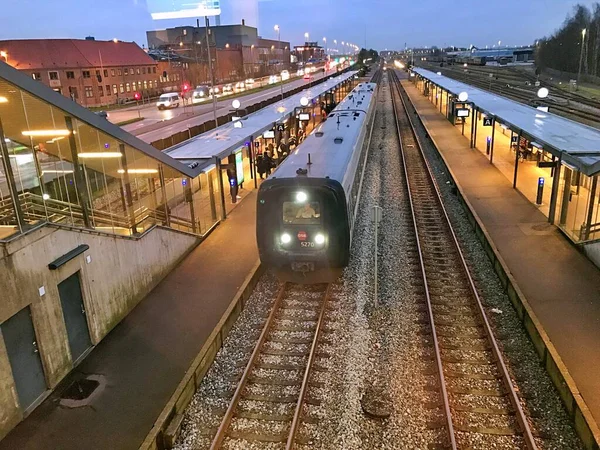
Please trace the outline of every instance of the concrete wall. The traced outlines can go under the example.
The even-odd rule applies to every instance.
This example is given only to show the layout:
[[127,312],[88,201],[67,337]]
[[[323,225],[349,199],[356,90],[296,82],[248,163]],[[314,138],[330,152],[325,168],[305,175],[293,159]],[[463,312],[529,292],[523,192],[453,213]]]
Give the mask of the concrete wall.
[[[135,307],[140,300],[192,249],[200,242],[197,237],[162,228],[155,228],[139,239],[126,238],[45,226],[7,243],[0,243],[0,289],[2,300],[0,304],[0,324],[25,307],[30,306],[40,354],[45,373],[47,387],[52,390],[73,367],[58,290],[59,283],[79,270],[83,295],[92,345],[96,344]],[[3,339],[0,335],[0,439],[22,419],[23,411],[19,404],[10,365]],[[89,250],[71,260],[57,270],[49,271],[48,264],[82,244],[89,244]],[[46,295],[40,296],[39,289],[43,285]]]
[[585,255],[600,269],[600,242],[595,242],[590,244],[584,244],[583,248]]

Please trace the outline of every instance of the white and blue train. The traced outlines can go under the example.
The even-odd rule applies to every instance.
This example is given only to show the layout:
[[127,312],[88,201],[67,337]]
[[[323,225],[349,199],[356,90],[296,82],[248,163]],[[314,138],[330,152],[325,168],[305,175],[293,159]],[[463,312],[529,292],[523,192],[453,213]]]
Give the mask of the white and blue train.
[[353,90],[279,167],[260,187],[258,194],[257,217],[257,241],[261,261],[265,266],[302,272],[345,267],[349,261],[351,244],[367,153],[375,115],[377,87],[376,83],[360,83]]

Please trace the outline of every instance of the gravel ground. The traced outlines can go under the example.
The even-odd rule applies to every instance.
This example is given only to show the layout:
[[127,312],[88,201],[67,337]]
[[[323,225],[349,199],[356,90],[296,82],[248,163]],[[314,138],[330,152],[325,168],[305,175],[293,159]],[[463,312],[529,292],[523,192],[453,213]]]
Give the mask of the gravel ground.
[[529,416],[539,449],[578,449],[582,447],[558,394],[540,361],[515,312],[510,301],[505,293],[489,259],[485,253],[468,220],[465,212],[457,197],[452,192],[452,183],[443,163],[431,141],[426,138],[425,132],[420,122],[415,121],[419,137],[440,189],[444,203],[481,298],[496,335],[500,340],[504,355],[514,382],[518,387],[521,394],[522,403]]

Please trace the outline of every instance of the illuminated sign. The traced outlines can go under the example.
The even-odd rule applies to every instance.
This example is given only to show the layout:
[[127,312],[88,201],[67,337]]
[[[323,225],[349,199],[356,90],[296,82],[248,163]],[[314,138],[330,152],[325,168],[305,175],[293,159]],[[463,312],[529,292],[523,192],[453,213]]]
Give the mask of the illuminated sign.
[[309,121],[310,119],[310,114],[308,113],[303,113],[299,114],[299,120],[302,121]]
[[242,151],[240,151],[235,154],[236,168],[236,170],[238,185],[241,185],[244,181],[244,177],[243,158]]
[[263,138],[268,139],[273,139],[275,138],[275,134],[274,130],[268,130],[263,133]]
[[221,14],[220,4],[220,0],[147,0],[148,9],[151,15],[154,20],[190,18],[194,18],[204,16],[216,16]]
[[468,109],[457,109],[456,112],[457,117],[468,117],[470,113],[470,110]]

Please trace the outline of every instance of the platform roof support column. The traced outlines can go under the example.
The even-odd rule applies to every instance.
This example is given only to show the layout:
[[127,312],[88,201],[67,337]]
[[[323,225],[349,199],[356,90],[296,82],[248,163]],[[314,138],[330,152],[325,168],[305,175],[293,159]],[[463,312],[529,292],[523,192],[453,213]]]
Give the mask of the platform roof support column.
[[226,208],[224,188],[222,173],[221,161],[219,157],[215,155],[215,162],[217,173],[219,185],[220,194],[221,198],[221,220],[226,220]]
[[161,189],[161,196],[162,206],[165,216],[165,225],[170,228],[170,215],[169,211],[167,195],[166,190],[166,184],[164,174],[164,170],[162,164],[159,167],[159,177]]
[[26,224],[20,202],[19,203],[18,192],[15,181],[14,175],[10,161],[8,149],[1,120],[0,121],[0,153],[2,157],[2,161],[6,178],[10,193],[11,199],[12,200],[19,231],[22,232],[26,226]]
[[555,162],[556,166],[554,167],[553,174],[553,182],[550,202],[549,209],[549,213],[548,217],[551,224],[555,223],[556,206],[557,204],[558,192],[562,162],[562,151],[559,156]]
[[514,169],[513,188],[517,189],[516,188],[517,184],[518,162],[519,164],[520,143],[521,134],[521,130],[519,130],[516,148],[515,149],[515,165]]
[[65,124],[70,133],[68,139],[70,147],[74,172],[75,183],[82,210],[83,221],[86,228],[92,228],[88,210],[89,202],[88,192],[85,178],[82,167],[79,163],[78,151],[74,133],[74,129],[71,117],[65,115]]
[[[186,186],[184,188],[184,195],[186,199],[189,203],[190,213],[190,220],[192,228],[192,232],[195,234],[198,232],[195,217],[194,200],[193,195],[193,191],[192,178],[185,178],[186,182]],[[198,181],[200,184],[200,179],[198,176]],[[202,189],[200,185],[199,190]]]
[[446,109],[445,114],[446,112],[446,118],[448,118],[449,111],[450,105],[449,107],[450,94],[448,90],[446,93]]
[[249,142],[250,141],[249,155],[251,167],[250,166],[251,177],[254,181],[254,187],[255,189],[259,186],[257,186],[256,167],[256,157],[254,141],[254,136],[250,136]]
[[474,148],[475,146],[474,142],[476,137],[476,109],[474,105],[472,106],[471,121],[470,144],[470,148]]
[[587,221],[586,219],[585,233],[581,240],[588,240],[590,233],[592,224],[594,208],[595,204],[595,199],[597,187],[598,176],[594,175],[593,177],[588,208]]
[[490,147],[490,164],[493,164],[493,155],[494,149],[495,135],[496,119],[494,116],[492,119],[492,131]]
[[125,148],[125,144],[119,144],[119,150],[121,153],[121,163],[123,171],[123,176],[122,180],[123,186],[123,191],[125,202],[124,202],[128,217],[129,217],[130,227],[132,234],[137,234],[135,214],[133,208],[133,199],[126,155]]

